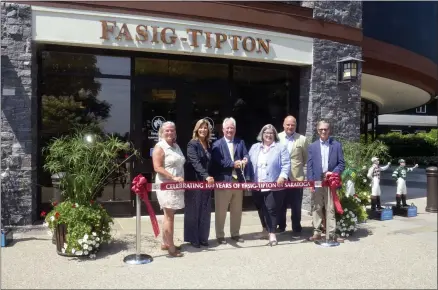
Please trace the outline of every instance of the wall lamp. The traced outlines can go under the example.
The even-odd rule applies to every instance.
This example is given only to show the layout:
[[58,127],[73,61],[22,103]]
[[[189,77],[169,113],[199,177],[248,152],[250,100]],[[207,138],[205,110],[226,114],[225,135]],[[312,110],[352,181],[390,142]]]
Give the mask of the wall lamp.
[[357,80],[359,69],[360,71],[360,66],[362,62],[365,62],[363,60],[355,58],[349,56],[341,59],[337,61],[337,84],[342,83],[353,82]]

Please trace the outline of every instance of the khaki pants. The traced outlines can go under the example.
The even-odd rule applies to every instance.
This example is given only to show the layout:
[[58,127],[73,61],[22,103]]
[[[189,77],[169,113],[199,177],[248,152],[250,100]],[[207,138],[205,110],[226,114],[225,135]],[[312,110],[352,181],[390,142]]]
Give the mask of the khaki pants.
[[[328,208],[328,216],[326,216],[326,223],[327,221],[326,230],[326,234],[329,234],[330,238],[335,236],[336,225],[334,204],[328,188],[315,188],[315,192],[312,195],[312,202],[313,206],[312,213],[314,230],[314,234],[321,234],[321,225],[323,218],[323,207],[325,207],[324,214],[327,208]],[[330,207],[328,207],[328,202],[328,198],[330,198]]]
[[243,190],[215,190],[215,222],[216,238],[224,238],[225,236],[224,228],[228,207],[230,205],[230,231],[232,237],[239,236],[240,227],[241,225],[242,212]]

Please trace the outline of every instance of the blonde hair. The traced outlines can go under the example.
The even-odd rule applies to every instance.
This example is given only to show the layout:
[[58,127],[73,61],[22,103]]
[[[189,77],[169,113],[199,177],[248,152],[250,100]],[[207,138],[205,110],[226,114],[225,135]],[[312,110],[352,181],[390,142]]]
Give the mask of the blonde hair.
[[[158,133],[159,141],[163,140],[162,139],[163,131],[164,131],[164,127],[169,125],[174,127],[176,132],[176,126],[174,122],[170,121],[167,121],[163,123],[160,127]],[[175,137],[174,141],[175,143],[177,136],[175,131],[175,133]]]
[[207,125],[208,132],[206,137],[206,141],[210,141],[211,135],[212,127],[210,123],[207,119],[201,119],[197,121],[193,130],[192,140],[199,140],[199,136],[198,131],[201,127],[203,124]]

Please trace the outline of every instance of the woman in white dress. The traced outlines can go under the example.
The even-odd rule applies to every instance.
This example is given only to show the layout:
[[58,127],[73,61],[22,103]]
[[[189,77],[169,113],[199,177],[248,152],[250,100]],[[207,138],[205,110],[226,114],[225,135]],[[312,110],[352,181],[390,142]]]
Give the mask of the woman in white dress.
[[[154,170],[157,173],[155,183],[174,182],[184,182],[184,170],[185,158],[176,141],[176,128],[173,122],[168,121],[162,124],[158,132],[160,140],[155,146],[152,154]],[[174,215],[175,211],[184,208],[184,190],[157,190],[156,193],[160,208],[164,210],[163,229],[163,241],[162,250],[167,250],[170,255],[174,257],[182,257],[183,255],[180,251],[180,247],[176,247],[174,243]]]

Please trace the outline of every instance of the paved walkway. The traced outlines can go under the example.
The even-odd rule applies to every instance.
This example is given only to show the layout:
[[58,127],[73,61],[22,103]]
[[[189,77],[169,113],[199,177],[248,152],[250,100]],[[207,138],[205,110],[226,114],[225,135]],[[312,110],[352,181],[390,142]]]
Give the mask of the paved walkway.
[[[256,212],[245,212],[243,216],[242,233],[246,241],[242,244],[217,245],[214,240],[214,215],[212,220],[210,248],[196,249],[184,246],[185,258],[169,258],[159,248],[160,240],[153,238],[149,218],[142,218],[142,252],[154,256],[154,262],[148,265],[131,266],[123,263],[123,258],[127,255],[135,252],[135,218],[117,218],[114,227],[114,241],[101,250],[96,260],[84,259],[74,259],[58,256],[45,227],[33,227],[27,231],[14,234],[14,245],[1,249],[1,289],[29,288],[36,289],[55,288],[59,289],[86,288],[126,289],[173,288],[222,288],[226,289],[247,288],[281,288],[285,289],[298,288],[304,289],[327,288],[367,289],[398,288],[437,289],[437,215],[425,212],[426,201],[424,197],[413,200],[418,207],[419,216],[412,218],[395,217],[392,221],[371,221],[362,225],[354,237],[335,248],[322,248],[303,240],[311,234],[311,222],[308,214],[303,214],[303,224],[305,228],[301,239],[292,239],[288,233],[280,236],[278,247],[266,247],[266,241],[255,240],[253,235],[261,229]],[[179,215],[176,219],[175,230],[178,243],[182,243],[183,229],[183,216]]]

